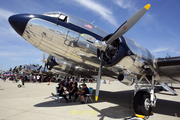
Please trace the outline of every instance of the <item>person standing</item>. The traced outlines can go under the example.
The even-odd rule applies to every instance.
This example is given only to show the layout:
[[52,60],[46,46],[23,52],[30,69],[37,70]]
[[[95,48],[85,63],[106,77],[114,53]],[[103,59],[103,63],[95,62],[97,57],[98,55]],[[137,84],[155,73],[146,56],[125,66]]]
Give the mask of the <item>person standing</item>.
[[37,81],[35,82],[39,82],[40,77],[38,73],[37,77]]
[[41,83],[42,77],[40,74],[39,83]]
[[34,74],[33,78],[33,82],[37,81],[36,80],[36,76]]

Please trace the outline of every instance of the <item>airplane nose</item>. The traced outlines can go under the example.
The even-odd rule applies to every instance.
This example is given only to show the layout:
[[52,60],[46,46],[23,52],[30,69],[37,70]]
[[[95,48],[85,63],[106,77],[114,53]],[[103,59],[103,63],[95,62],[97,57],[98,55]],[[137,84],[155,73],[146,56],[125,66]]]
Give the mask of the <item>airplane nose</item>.
[[23,33],[27,24],[27,23],[31,18],[29,14],[17,14],[19,15],[14,15],[9,17],[9,22],[14,29],[18,34],[22,36]]

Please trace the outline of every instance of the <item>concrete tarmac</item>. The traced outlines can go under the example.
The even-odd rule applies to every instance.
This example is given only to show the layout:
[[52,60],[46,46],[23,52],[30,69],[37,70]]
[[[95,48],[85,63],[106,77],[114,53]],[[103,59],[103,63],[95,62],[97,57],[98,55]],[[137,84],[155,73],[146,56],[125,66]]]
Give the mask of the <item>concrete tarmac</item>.
[[[55,87],[58,87],[57,83],[52,83],[48,86],[47,83],[25,83],[25,86],[21,88],[17,88],[17,83],[12,83],[12,81],[8,81],[4,82],[0,78],[0,120],[55,120],[59,119],[64,120],[109,120],[118,119],[122,120],[126,119],[131,118],[134,114],[132,103],[133,98],[134,86],[127,86],[117,81],[106,82],[108,83],[103,85],[101,81],[101,88],[98,102],[92,102],[89,100],[87,104],[80,104],[80,101],[68,103],[63,99],[59,102],[51,98],[53,98],[50,93],[55,93]],[[149,117],[148,120],[180,120],[180,96],[174,96],[170,93],[165,91],[160,91],[156,87],[156,95],[158,99],[156,108],[153,108],[154,115]],[[174,87],[178,95],[180,95],[180,84],[173,84]],[[90,87],[96,88],[96,83],[87,83],[87,86]],[[95,90],[94,89],[92,98],[94,99]]]

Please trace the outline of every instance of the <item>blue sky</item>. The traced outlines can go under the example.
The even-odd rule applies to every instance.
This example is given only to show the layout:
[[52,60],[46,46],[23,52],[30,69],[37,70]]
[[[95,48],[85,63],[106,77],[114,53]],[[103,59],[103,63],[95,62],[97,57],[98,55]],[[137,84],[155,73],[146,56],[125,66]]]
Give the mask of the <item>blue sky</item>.
[[4,0],[6,1],[1,0],[0,3],[0,70],[6,70],[17,65],[34,63],[43,64],[41,61],[43,52],[39,50],[27,42],[16,33],[12,28],[8,22],[8,17],[14,14],[27,13],[31,13],[42,14],[46,12],[58,11],[62,11],[71,14],[87,21],[91,22],[95,21],[94,24],[99,27],[110,33],[112,33],[125,21],[129,18],[146,4],[151,4],[151,7],[147,13],[141,18],[139,22],[128,31],[125,35],[139,42],[143,46],[150,50],[156,58],[159,57],[165,57],[168,52],[172,57],[176,56],[180,56],[180,7],[180,0],[50,0]]

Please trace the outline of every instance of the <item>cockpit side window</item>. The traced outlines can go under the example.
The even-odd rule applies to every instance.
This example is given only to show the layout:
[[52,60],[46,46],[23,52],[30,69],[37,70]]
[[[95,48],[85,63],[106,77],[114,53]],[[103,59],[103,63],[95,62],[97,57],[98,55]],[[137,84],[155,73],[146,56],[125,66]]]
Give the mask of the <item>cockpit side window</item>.
[[62,21],[67,22],[67,16],[63,14],[60,14],[60,15],[58,19]]

